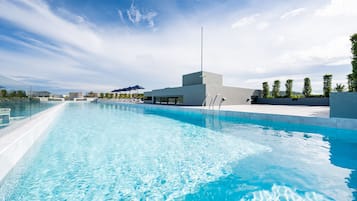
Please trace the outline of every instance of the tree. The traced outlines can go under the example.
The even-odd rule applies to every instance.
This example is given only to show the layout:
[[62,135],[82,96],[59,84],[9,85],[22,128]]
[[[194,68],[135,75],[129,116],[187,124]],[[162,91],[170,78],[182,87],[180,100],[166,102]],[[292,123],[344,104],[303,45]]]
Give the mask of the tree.
[[7,97],[7,91],[4,89],[3,88],[0,92],[0,97]]
[[310,78],[306,77],[305,79],[304,77],[304,84],[303,93],[305,97],[309,97],[310,96],[312,91]]
[[269,96],[269,87],[268,82],[264,82],[262,83],[263,87],[263,98],[268,98]]
[[272,93],[273,97],[276,98],[280,96],[280,82],[279,80],[275,80],[274,83]]
[[352,35],[350,39],[352,44],[351,50],[352,54],[352,63],[351,61],[352,67],[352,90],[353,92],[357,92],[357,33],[356,33]]
[[21,98],[26,97],[26,92],[21,90],[18,90],[16,93],[17,98],[18,97],[23,97]]
[[17,95],[16,91],[10,91],[9,95],[8,96],[12,98],[17,96]]
[[325,74],[323,77],[324,82],[323,87],[324,96],[327,97],[329,97],[329,95],[331,91],[332,85],[331,87],[332,83],[332,75],[330,74]]
[[104,98],[104,93],[100,93],[100,98]]
[[345,85],[341,84],[336,84],[335,90],[338,92],[343,92],[345,88]]
[[348,74],[347,77],[348,81],[347,85],[348,83],[348,91],[351,92],[353,91],[352,85],[353,79],[352,74]]
[[286,88],[286,96],[290,98],[291,96],[292,98],[292,92],[293,84],[293,80],[292,79],[288,79],[286,82],[285,86]]
[[98,95],[92,91],[91,91],[87,93],[87,97],[96,97]]
[[109,93],[105,93],[105,98],[109,99],[113,98],[113,94]]

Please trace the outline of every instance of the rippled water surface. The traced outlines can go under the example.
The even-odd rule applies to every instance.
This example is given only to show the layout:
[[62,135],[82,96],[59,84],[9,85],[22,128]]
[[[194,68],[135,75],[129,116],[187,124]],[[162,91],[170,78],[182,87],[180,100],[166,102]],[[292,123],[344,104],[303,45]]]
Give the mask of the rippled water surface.
[[131,105],[74,103],[68,104],[53,128],[49,132],[25,157],[0,185],[0,200],[166,200],[357,200],[356,190],[357,186],[357,133],[353,131],[264,122],[202,114],[177,110],[157,109]]

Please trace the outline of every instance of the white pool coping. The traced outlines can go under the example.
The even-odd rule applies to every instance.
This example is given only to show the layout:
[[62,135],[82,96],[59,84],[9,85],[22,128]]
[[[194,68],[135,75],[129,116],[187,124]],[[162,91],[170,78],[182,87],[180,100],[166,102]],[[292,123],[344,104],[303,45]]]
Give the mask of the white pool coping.
[[269,122],[277,122],[306,125],[309,126],[314,126],[330,128],[357,130],[357,119],[339,118],[329,118],[329,107],[323,106],[293,106],[253,105],[244,105],[222,106],[220,111],[216,106],[213,110],[206,107],[196,106],[178,106],[170,105],[148,104],[135,104],[121,103],[106,101],[102,103],[117,104],[122,104],[136,106],[140,106],[146,108],[164,108],[168,110],[180,110],[186,112],[198,112],[206,114],[217,115],[236,118],[242,118],[252,120],[261,120]]
[[46,133],[60,113],[64,107],[66,103],[61,103],[25,119],[20,120],[12,122],[9,126],[0,130],[0,183],[5,177],[17,163],[27,152],[38,139]]
[[[346,129],[351,130],[357,130],[357,119],[339,118],[330,118],[329,115],[330,110],[329,106],[298,106],[276,105],[232,105],[228,106],[222,106],[219,112],[219,115],[250,119],[255,120],[262,120],[276,122],[280,122],[313,126],[332,128]],[[204,107],[186,107],[189,108],[204,111],[210,108]],[[217,111],[218,107],[215,107],[215,110],[209,110],[212,111]]]
[[[295,116],[310,117],[316,117],[329,118],[330,108],[329,106],[301,106],[279,105],[271,105],[253,104],[251,105],[230,105],[222,106],[220,110],[224,111],[249,112],[250,113],[272,114],[283,115]],[[205,109],[208,109],[208,107],[202,107]],[[215,107],[216,110],[219,107]]]

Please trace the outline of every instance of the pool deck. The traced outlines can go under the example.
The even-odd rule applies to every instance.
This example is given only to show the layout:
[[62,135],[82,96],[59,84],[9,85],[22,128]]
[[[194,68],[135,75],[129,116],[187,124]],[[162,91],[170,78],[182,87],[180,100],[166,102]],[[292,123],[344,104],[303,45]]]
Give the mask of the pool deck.
[[[357,130],[357,119],[339,118],[329,118],[329,112],[330,110],[328,106],[297,106],[275,105],[232,105],[228,106],[222,106],[219,112],[220,115],[251,119],[268,121],[277,122],[282,122],[296,124],[301,124],[314,126],[336,128],[353,130]],[[205,111],[213,114],[217,114],[218,110],[218,107],[212,108],[197,106],[192,106],[190,107],[186,107],[184,108]]]
[[[228,105],[226,106],[222,106],[220,110],[223,111],[247,112],[250,113],[271,114],[284,115],[295,116],[310,117],[314,117],[329,118],[329,114],[330,110],[329,106],[299,106],[277,105]],[[193,108],[199,108],[208,109],[208,107],[190,107]],[[218,106],[213,109],[218,110]]]

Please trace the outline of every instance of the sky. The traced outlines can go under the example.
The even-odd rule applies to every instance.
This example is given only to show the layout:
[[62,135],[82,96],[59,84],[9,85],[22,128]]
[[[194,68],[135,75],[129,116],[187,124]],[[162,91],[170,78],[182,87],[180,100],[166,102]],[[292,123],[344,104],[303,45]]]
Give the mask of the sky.
[[180,86],[183,74],[200,71],[200,28],[204,26],[204,60],[203,67],[205,71],[213,72],[224,75],[224,85],[260,89],[263,81],[268,81],[272,87],[274,80],[280,79],[283,91],[285,80],[294,79],[293,91],[302,91],[303,79],[308,76],[311,80],[313,92],[321,94],[323,74],[333,74],[333,87],[338,83],[346,84],[346,75],[351,73],[351,45],[349,39],[352,34],[357,32],[357,0],[204,0],[169,0],[165,1],[149,0],[29,0],[0,0],[0,75],[16,80],[35,89],[46,89],[54,92],[75,91],[73,90],[102,92],[138,84],[144,86],[147,90],[159,88]]

